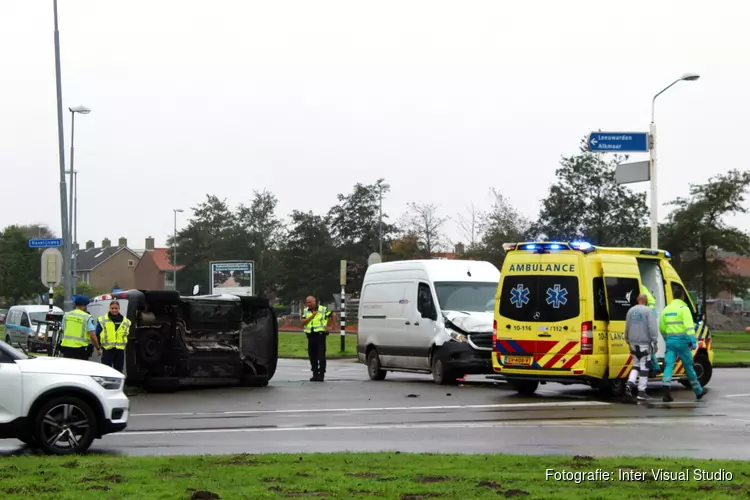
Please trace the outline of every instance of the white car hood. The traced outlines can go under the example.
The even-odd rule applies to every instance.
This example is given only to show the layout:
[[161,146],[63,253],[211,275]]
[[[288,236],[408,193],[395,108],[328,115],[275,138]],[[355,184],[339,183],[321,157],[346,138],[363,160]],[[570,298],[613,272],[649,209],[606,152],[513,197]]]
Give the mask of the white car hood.
[[89,376],[114,377],[123,378],[122,374],[116,370],[100,363],[66,358],[48,357],[41,356],[32,359],[22,360],[17,360],[16,363],[23,373],[34,373],[57,374]]
[[494,314],[491,312],[470,312],[467,314],[455,311],[444,311],[443,314],[446,319],[462,330],[468,333],[491,333],[493,328]]

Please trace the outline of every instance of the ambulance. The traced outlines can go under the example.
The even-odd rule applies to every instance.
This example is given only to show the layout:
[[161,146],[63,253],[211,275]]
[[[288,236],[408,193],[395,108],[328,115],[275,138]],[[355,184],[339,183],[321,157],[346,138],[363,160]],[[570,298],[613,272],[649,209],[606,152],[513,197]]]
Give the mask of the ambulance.
[[[670,261],[670,253],[662,250],[596,247],[586,242],[530,242],[503,244],[506,254],[497,291],[493,335],[493,378],[507,380],[519,394],[534,394],[540,384],[555,382],[563,384],[588,384],[609,397],[624,394],[625,384],[634,361],[624,336],[626,313],[635,304],[643,284],[655,298],[657,315],[671,302],[675,290],[682,289],[695,320],[697,348],[693,353],[694,366],[701,385],[706,386],[711,379],[714,354],[709,329],[699,317],[687,291]],[[678,359],[672,377],[688,387],[685,369]],[[665,342],[660,334],[657,355],[660,366],[664,367]],[[652,370],[650,377],[660,377],[660,373]]]

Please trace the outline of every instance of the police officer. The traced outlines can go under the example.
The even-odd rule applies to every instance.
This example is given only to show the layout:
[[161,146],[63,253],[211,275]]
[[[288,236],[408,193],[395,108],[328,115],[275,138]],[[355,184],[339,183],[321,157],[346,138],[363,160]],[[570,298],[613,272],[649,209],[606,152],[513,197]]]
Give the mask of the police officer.
[[110,303],[108,314],[97,318],[99,323],[95,332],[100,339],[100,344],[104,351],[100,361],[106,365],[114,368],[122,373],[124,369],[125,353],[131,322],[120,313],[120,307],[118,301],[114,300]]
[[323,382],[326,369],[326,345],[328,330],[332,323],[333,318],[332,313],[327,307],[318,305],[317,301],[314,297],[310,296],[306,298],[306,308],[303,312],[302,318],[302,322],[308,343],[308,354],[310,361],[313,375],[310,381],[319,382]]
[[101,357],[102,351],[95,333],[96,328],[94,318],[87,312],[85,308],[89,301],[86,297],[77,296],[74,300],[75,309],[65,314],[63,319],[62,328],[63,335],[61,345],[61,352],[63,357],[84,360],[88,360],[90,356],[89,347],[92,343]]
[[694,369],[692,353],[696,346],[695,327],[691,311],[685,302],[685,295],[683,289],[675,287],[673,294],[674,300],[662,311],[659,328],[665,338],[666,346],[665,366],[663,378],[664,402],[669,402],[673,401],[670,388],[673,370],[678,356],[684,365],[690,384],[696,395],[696,399],[700,400],[707,391],[701,387]]

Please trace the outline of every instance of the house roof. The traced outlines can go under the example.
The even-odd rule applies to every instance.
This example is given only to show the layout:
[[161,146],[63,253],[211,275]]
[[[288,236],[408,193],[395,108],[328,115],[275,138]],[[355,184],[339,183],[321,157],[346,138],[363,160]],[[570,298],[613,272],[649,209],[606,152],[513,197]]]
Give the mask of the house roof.
[[750,258],[746,257],[725,257],[723,260],[729,264],[729,266],[733,273],[737,274],[744,277],[750,277]]
[[[156,248],[148,252],[150,253],[156,265],[160,271],[172,271],[175,269],[170,261],[167,248]],[[176,270],[181,270],[185,266],[177,265]]]
[[76,252],[76,268],[77,272],[86,271],[92,271],[113,256],[121,251],[126,251],[130,253],[138,259],[138,255],[126,247],[112,247],[100,248],[85,249],[81,249]]

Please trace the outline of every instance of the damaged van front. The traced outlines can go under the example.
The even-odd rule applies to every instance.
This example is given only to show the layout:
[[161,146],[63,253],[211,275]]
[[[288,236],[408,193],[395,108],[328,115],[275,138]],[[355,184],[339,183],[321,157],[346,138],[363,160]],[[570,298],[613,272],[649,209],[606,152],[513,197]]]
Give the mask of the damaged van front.
[[120,304],[120,309],[132,322],[126,350],[126,381],[128,385],[156,389],[175,389],[181,386],[206,385],[229,385],[266,386],[275,374],[278,361],[278,323],[275,311],[267,299],[234,295],[182,296],[176,291],[131,290],[96,297],[88,306],[88,311],[96,318],[107,314],[111,302],[116,299]]

